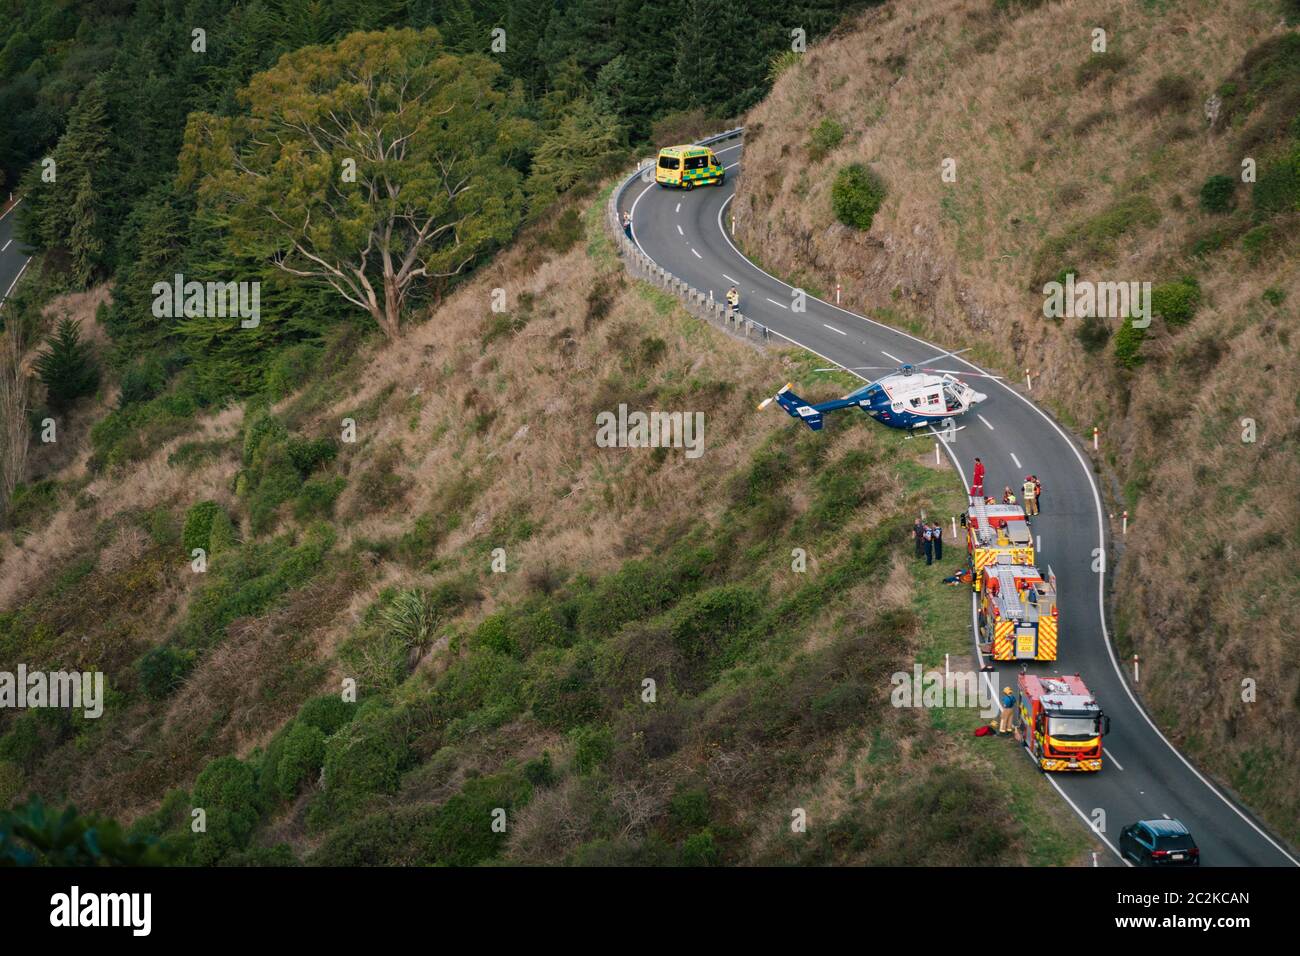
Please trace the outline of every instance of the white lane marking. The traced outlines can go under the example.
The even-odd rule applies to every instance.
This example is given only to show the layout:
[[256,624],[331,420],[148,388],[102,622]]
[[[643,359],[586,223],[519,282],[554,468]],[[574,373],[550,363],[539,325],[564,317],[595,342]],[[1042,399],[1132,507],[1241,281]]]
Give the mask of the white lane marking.
[[684,232],[680,224],[679,223],[676,227],[679,234],[680,235],[684,236]]
[[[1128,683],[1109,636],[1105,611],[1105,570],[1098,572],[1097,600],[1103,641],[1115,673],[1132,705],[1150,728],[1187,770],[1260,837],[1295,866],[1300,866],[1300,861],[1294,857],[1221,792],[1185,758],[1159,728],[1139,702]],[[1073,439],[1045,412],[1029,399],[1000,379],[992,378],[992,382],[1023,403],[1043,419],[1070,448],[1089,483],[1093,495],[1099,541],[1104,548],[1105,539],[1105,516],[1099,489],[1091,468]],[[929,348],[938,348],[919,337],[858,314],[814,296],[808,296],[828,307]],[[753,263],[732,242],[723,225],[723,215],[727,206],[734,197],[734,193],[720,206],[717,222],[720,233],[738,257],[776,282],[789,287],[787,283]],[[1092,824],[1064,794],[1059,785],[1048,774],[1048,779],[1093,831]],[[985,373],[984,369],[961,356],[950,356],[969,367],[973,371]],[[793,344],[811,351],[807,346],[781,335]],[[1107,845],[1118,855],[1118,851],[1107,841]],[[956,465],[955,456],[948,452]],[[833,362],[827,356],[818,356]],[[974,599],[971,610],[974,616]]]
[[1169,820],[1171,819],[1167,813],[1161,813],[1164,818],[1164,819]]
[[32,257],[28,257],[24,264],[2,297],[0,297],[0,304],[6,301],[9,295],[12,291],[30,263]]
[[681,204],[679,201],[676,205],[675,209],[675,213],[680,213]]
[[768,297],[766,300],[767,301],[784,309],[788,310],[788,306]]
[[831,330],[843,335],[847,336],[847,333],[839,329],[824,323],[823,322],[824,327]]
[[18,206],[22,202],[25,197],[20,197],[6,212],[0,215],[0,221],[4,218]]
[[13,240],[11,239],[4,244],[4,246],[0,247],[0,252],[5,251],[11,245]]
[[994,427],[982,414],[976,413],[976,417],[991,431],[995,430]]
[[1041,553],[1042,549],[1041,540],[1041,535],[1036,536],[1036,552]]
[[702,257],[698,251],[693,248],[691,248],[692,253],[697,257],[697,258],[702,259]]
[[1018,469],[1022,467],[1021,463],[1017,457],[1014,453],[1010,453],[1010,456]]
[[722,276],[725,279],[734,284],[738,284],[738,280],[735,279],[727,274],[723,273]]
[[1124,769],[1121,763],[1115,757],[1112,751],[1106,748],[1103,748],[1103,753],[1106,759],[1107,759],[1114,763],[1117,769],[1123,771]]
[[903,361],[890,353],[882,350],[882,354],[888,358],[900,364],[905,364]]

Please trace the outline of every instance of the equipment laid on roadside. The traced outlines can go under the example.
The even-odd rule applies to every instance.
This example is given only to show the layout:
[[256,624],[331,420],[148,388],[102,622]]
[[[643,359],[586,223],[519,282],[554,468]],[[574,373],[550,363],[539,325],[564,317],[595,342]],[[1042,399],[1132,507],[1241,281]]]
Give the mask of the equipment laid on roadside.
[[983,579],[982,571],[985,567],[998,561],[1000,557],[1007,557],[1010,564],[1033,566],[1035,557],[1031,534],[1022,508],[1016,505],[988,504],[979,496],[970,496],[966,524],[968,552],[974,577],[972,585],[976,593],[981,590]]
[[1059,613],[1054,575],[1049,572],[1047,581],[1033,565],[1013,564],[1010,553],[997,554],[996,560],[982,567],[979,605],[979,626],[981,643],[995,661],[1052,661],[1057,659]]
[[1018,680],[1018,698],[1015,716],[1017,736],[1022,740],[1031,757],[1043,771],[1100,771],[1102,764],[1102,737],[1109,732],[1109,720],[1078,675],[1070,676],[1040,677],[1026,673],[1022,670]]

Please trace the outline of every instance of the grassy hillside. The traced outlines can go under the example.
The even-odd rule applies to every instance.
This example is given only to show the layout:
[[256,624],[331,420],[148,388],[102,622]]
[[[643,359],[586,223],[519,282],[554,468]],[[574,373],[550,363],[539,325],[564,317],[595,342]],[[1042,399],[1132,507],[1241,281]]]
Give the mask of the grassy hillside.
[[[968,667],[968,596],[910,558],[906,527],[915,512],[947,516],[959,507],[951,472],[933,466],[932,449],[846,416],[815,435],[753,407],[773,381],[816,378],[806,354],[761,353],[689,318],[664,296],[624,278],[600,229],[599,200],[559,227],[537,227],[394,343],[339,337],[311,381],[272,405],[236,405],[141,435],[136,461],[97,465],[89,420],[68,431],[60,458],[45,464],[39,500],[0,541],[0,661],[104,670],[111,693],[99,721],[53,710],[0,712],[0,800],[11,805],[33,795],[121,818],[139,835],[159,835],[180,863],[436,863],[1081,863],[1097,845],[1007,741],[974,739],[975,713],[892,709],[889,676],[914,665]],[[594,447],[594,414],[620,404],[705,412],[705,454]],[[94,301],[60,297],[45,313],[79,309],[89,324]],[[84,412],[92,421],[114,403],[113,383]],[[211,555],[204,573],[191,569],[193,547]],[[206,833],[189,830],[194,807],[206,811]],[[507,312],[491,312],[493,289],[506,289]],[[807,812],[807,833],[790,832],[795,809]],[[806,550],[807,571],[792,571],[792,549]],[[357,681],[357,703],[341,698],[345,679]],[[507,814],[504,834],[490,828],[497,807]],[[340,441],[346,418],[355,422],[356,442]],[[822,375],[822,392],[844,385]]]
[[[839,283],[847,304],[955,347],[972,346],[977,359],[1018,379],[1034,374],[1034,396],[1083,435],[1099,426],[1112,510],[1132,515],[1112,589],[1118,649],[1144,660],[1141,693],[1167,733],[1292,840],[1300,839],[1300,743],[1283,731],[1300,717],[1300,652],[1291,632],[1300,607],[1299,459],[1296,450],[1300,381],[1295,322],[1300,289],[1300,13],[1292,2],[921,0],[868,12],[792,65],[747,120],[746,170],[735,205],[738,233],[756,258],[813,290]],[[1155,318],[1146,331],[1118,318],[1044,318],[1044,285],[1069,273],[1079,280],[1151,282]],[[1105,53],[1095,47],[1097,27],[1105,30]],[[873,218],[873,184],[884,192]]]

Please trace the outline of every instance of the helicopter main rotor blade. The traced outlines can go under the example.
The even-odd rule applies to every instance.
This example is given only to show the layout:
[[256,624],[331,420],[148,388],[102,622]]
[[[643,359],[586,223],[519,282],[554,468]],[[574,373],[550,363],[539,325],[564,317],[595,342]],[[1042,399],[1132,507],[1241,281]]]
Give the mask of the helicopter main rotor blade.
[[954,351],[947,351],[915,363],[909,363],[917,366],[921,366],[928,362],[938,360],[942,358],[958,355],[967,352],[972,351],[970,347]]
[[950,374],[955,376],[972,377],[982,377],[996,379],[1001,379],[1005,377],[1001,376],[977,372],[938,369],[926,367],[918,370],[934,373],[945,374]]
[[813,371],[820,372],[843,371],[878,370],[896,370],[898,366],[869,366],[849,367],[838,366],[834,367],[818,368]]

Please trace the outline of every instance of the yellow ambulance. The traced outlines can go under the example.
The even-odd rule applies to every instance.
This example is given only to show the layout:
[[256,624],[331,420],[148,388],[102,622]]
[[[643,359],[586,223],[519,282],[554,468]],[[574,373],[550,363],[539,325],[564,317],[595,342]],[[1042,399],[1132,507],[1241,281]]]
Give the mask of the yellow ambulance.
[[705,146],[683,145],[668,147],[659,151],[656,169],[656,182],[665,187],[673,186],[689,190],[698,185],[723,184],[725,171],[720,161],[711,149]]

